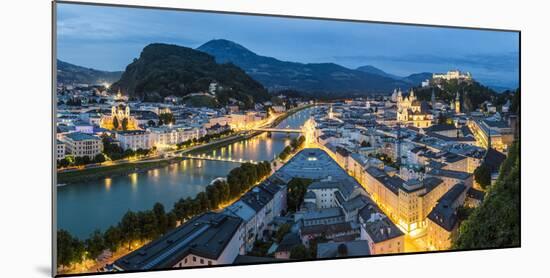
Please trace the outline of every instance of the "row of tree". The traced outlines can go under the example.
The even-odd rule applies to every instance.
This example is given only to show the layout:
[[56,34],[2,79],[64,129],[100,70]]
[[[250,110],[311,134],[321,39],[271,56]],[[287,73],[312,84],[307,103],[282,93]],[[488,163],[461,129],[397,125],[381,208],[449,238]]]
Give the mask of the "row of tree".
[[116,130],[120,129],[119,128],[125,131],[127,130],[128,126],[128,118],[124,117],[120,122],[118,118],[119,117],[114,117],[113,122],[113,128]]
[[112,160],[128,159],[128,158],[136,156],[145,156],[150,154],[156,151],[156,147],[152,147],[151,149],[140,149],[142,148],[136,150],[128,149],[125,150],[117,144],[113,144],[113,139],[106,135],[102,137],[103,149],[103,153],[107,156]]
[[194,198],[181,199],[175,203],[173,208],[170,212],[166,213],[162,204],[158,203],[154,205],[153,209],[139,212],[128,211],[117,225],[111,226],[104,233],[96,229],[87,240],[81,240],[71,235],[67,230],[59,229],[57,235],[57,267],[66,267],[76,263],[80,263],[86,259],[95,259],[106,249],[113,251],[123,247],[131,251],[133,242],[141,242],[156,239],[175,227],[178,220],[184,222],[195,216],[210,210],[219,208],[222,204],[227,203],[237,198],[271,173],[271,166],[269,162],[265,161],[257,164],[245,163],[231,171],[227,177],[227,181],[218,181],[206,187],[205,191],[200,193]]
[[104,232],[97,230],[92,233],[86,240],[81,240],[71,235],[68,231],[61,229],[57,233],[57,267],[67,267],[75,263],[80,263],[86,259],[96,259],[104,250],[108,249],[114,252],[119,248],[124,247],[131,251],[133,242],[140,242],[152,240],[164,234],[176,226],[176,218],[173,212],[166,213],[163,205],[157,202],[151,210],[136,212],[128,211],[117,225],[111,226]]
[[236,199],[251,188],[260,181],[271,173],[271,166],[269,162],[264,161],[257,164],[249,163],[245,163],[231,170],[227,177],[227,181],[219,180],[207,186],[204,192],[197,194],[195,198],[191,198],[181,199],[175,203],[173,211],[179,221],[186,221],[195,216],[207,211],[217,209],[222,205]]
[[234,132],[233,130],[229,129],[228,129],[221,132],[213,134],[207,134],[197,139],[197,138],[190,139],[183,142],[177,144],[178,149],[183,149],[192,146],[196,144],[203,144],[211,142],[213,140],[219,139],[233,134]]
[[63,158],[64,159],[57,160],[57,168],[63,168],[71,166],[80,166],[89,164],[94,163],[100,163],[105,162],[106,158],[105,158],[104,154],[100,153],[91,158],[87,156],[76,157],[72,155],[68,155]]
[[291,143],[283,149],[283,150],[279,155],[279,159],[283,160],[284,161],[293,153],[304,145],[305,141],[305,137],[303,136],[299,136],[291,141]]

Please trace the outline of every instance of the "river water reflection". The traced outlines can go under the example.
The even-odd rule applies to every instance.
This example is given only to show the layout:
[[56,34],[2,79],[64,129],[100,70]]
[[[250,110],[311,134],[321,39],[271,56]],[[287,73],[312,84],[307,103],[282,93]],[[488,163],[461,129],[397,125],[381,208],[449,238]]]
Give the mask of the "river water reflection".
[[[57,188],[57,212],[58,228],[64,229],[81,238],[85,238],[96,229],[104,230],[109,226],[117,223],[128,210],[138,211],[152,208],[155,202],[159,202],[163,204],[166,210],[170,210],[175,202],[181,198],[192,197],[203,190],[213,179],[226,176],[229,171],[239,165],[238,163],[217,161],[195,160],[190,159],[145,172],[77,183]],[[203,152],[207,155],[220,156],[227,158],[259,161],[272,159],[297,135],[274,133],[270,136],[264,133],[253,138]],[[277,127],[284,128],[299,128],[310,116],[312,108],[300,111],[281,122]]]

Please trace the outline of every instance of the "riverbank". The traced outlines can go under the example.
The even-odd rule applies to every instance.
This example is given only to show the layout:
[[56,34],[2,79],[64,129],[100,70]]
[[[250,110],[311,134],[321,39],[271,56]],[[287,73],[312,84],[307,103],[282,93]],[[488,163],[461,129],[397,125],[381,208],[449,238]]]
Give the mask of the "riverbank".
[[128,174],[145,172],[157,168],[167,166],[173,163],[176,163],[184,159],[179,157],[175,157],[169,159],[152,161],[148,162],[130,163],[110,166],[106,167],[85,169],[77,171],[58,173],[57,176],[57,185],[65,185],[81,181],[107,178],[111,178],[115,176],[130,175]]
[[[158,159],[154,161],[140,161],[95,168],[91,168],[74,171],[57,173],[57,184],[69,185],[73,183],[90,180],[95,180],[105,178],[109,178],[144,172],[169,165],[173,163],[177,163],[184,159],[178,156],[164,159]],[[176,151],[175,154],[195,154],[207,151],[212,149],[229,145],[236,142],[250,139],[262,134],[262,131],[257,131],[246,134],[240,134],[230,137],[221,139],[217,141],[199,146],[195,146],[188,149]],[[314,105],[305,105],[305,106],[294,108],[289,110],[271,123],[270,127],[276,126],[289,117],[294,114],[301,111],[316,106]]]

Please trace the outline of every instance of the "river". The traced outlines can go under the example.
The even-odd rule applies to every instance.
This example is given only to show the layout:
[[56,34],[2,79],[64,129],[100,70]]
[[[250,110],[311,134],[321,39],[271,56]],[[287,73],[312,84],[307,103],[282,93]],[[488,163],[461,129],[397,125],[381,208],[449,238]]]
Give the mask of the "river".
[[[87,237],[96,229],[104,230],[110,226],[116,224],[128,210],[137,211],[151,209],[156,202],[162,203],[167,211],[172,209],[174,203],[181,198],[193,197],[204,189],[213,179],[226,176],[229,171],[239,165],[239,163],[188,159],[168,166],[130,175],[76,183],[57,188],[57,213],[58,227],[67,230],[72,234],[82,239]],[[289,134],[274,133],[270,135],[264,133],[255,137],[203,152],[208,155],[220,156],[228,158],[259,161],[272,159],[279,154],[296,134]],[[277,127],[282,128],[299,128],[311,115],[313,108],[308,108],[291,115],[280,123]]]

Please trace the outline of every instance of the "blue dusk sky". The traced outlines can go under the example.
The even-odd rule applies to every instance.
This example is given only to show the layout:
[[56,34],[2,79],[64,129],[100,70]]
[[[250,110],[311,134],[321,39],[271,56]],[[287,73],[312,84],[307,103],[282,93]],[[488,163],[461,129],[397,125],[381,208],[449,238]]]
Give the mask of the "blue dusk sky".
[[333,62],[351,68],[367,65],[372,65],[389,73],[402,76],[420,72],[444,72],[455,68],[472,73],[474,77],[486,85],[513,88],[518,87],[519,55],[519,33],[494,31],[351,22],[208,13],[70,4],[57,4],[57,56],[61,60],[78,65],[103,70],[115,71],[124,70],[146,45],[157,42],[174,44],[195,48],[212,39],[226,39],[238,43],[260,55],[269,56],[282,60],[307,63]]

